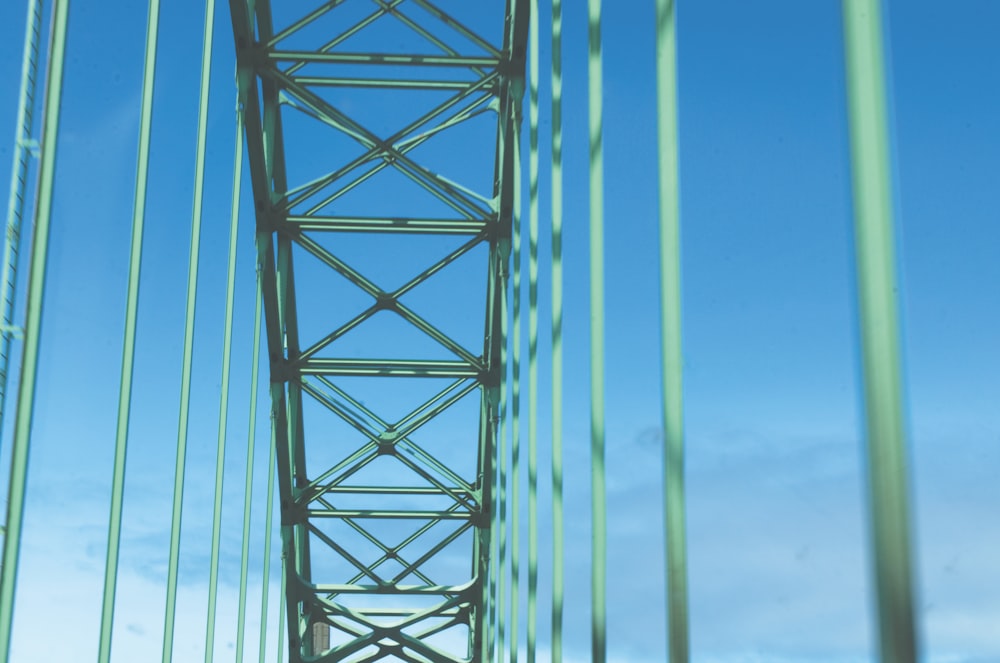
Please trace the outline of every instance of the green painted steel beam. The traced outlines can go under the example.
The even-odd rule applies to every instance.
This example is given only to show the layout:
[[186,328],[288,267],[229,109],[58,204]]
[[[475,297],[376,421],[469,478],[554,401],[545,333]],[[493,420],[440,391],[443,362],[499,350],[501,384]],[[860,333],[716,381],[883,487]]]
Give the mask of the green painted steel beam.
[[563,191],[562,119],[563,115],[562,90],[562,0],[552,0],[551,55],[551,308],[551,370],[552,374],[551,437],[552,539],[552,556],[551,655],[553,663],[562,663],[564,604],[564,559],[563,454],[563,279],[562,253]]
[[379,233],[442,234],[471,235],[479,235],[491,227],[489,219],[450,219],[372,218],[320,216],[288,216],[285,221],[287,228],[301,231],[352,232]]
[[374,519],[425,519],[448,520],[466,520],[474,518],[478,515],[465,512],[457,512],[445,510],[428,511],[387,511],[347,509],[340,508],[327,510],[321,509],[307,509],[306,513],[311,517],[327,518]]
[[316,358],[304,362],[297,368],[298,372],[305,375],[368,376],[403,377],[470,378],[479,376],[484,368],[465,362],[458,361],[408,360],[376,360]]
[[662,398],[664,519],[668,660],[672,663],[686,663],[689,659],[688,592],[687,583],[683,404],[683,374],[681,294],[680,197],[676,41],[676,6],[674,0],[656,0],[657,87],[659,180],[661,357]]
[[870,527],[881,661],[907,663],[919,660],[915,614],[914,574],[912,569],[905,410],[901,363],[899,311],[888,108],[880,0],[843,0],[843,12],[854,209],[854,239],[865,412]]
[[526,654],[528,663],[534,663],[536,658],[538,615],[537,599],[538,579],[538,419],[539,392],[538,365],[538,297],[539,185],[539,79],[540,63],[538,5],[537,0],[530,0],[529,5],[532,17],[529,30],[528,79],[529,99],[529,166],[528,289],[529,293],[528,324],[528,539]]
[[415,90],[447,90],[462,91],[476,88],[477,81],[427,80],[385,79],[334,77],[304,76],[288,77],[289,82],[306,87],[323,87],[346,88],[376,89]]
[[496,57],[466,57],[454,55],[443,55],[439,56],[378,53],[332,53],[328,52],[271,50],[265,53],[270,60],[277,62],[300,62],[307,63],[391,65],[395,66],[406,65],[438,67],[481,68],[495,68],[502,62]]
[[513,267],[511,283],[512,288],[511,353],[512,374],[511,379],[511,503],[510,570],[510,610],[508,624],[510,636],[510,663],[516,663],[520,645],[519,637],[521,617],[521,499],[521,459],[520,455],[521,441],[521,367],[522,325],[521,320],[522,292],[522,199],[523,195],[521,159],[520,102],[523,95],[523,81],[521,81],[516,116],[517,127],[512,148],[515,164],[513,172]]
[[603,87],[601,21],[602,0],[588,0],[588,49],[589,189],[590,353],[591,508],[592,518],[591,638],[593,663],[604,663],[607,657],[606,582],[607,555],[605,449],[604,384],[605,348],[604,217],[603,117]]

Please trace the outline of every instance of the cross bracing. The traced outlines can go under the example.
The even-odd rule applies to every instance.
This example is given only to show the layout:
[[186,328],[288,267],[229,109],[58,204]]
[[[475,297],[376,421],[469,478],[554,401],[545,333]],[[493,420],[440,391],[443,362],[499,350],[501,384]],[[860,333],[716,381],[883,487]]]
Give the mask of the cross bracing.
[[[231,4],[257,221],[257,242],[263,287],[279,485],[291,660],[478,660],[485,654],[494,469],[501,376],[500,302],[506,290],[506,264],[510,253],[514,115],[523,76],[525,8],[506,3],[502,27],[491,41],[429,3],[418,1],[411,15],[400,2],[380,3],[357,23],[341,16],[341,3],[327,3],[301,16],[273,16],[269,1]],[[299,320],[307,307],[338,307],[334,290],[325,304],[298,296],[295,284],[307,255],[369,297],[367,305],[317,336],[303,333]],[[338,242],[343,233],[419,235],[426,241],[397,242],[395,250],[414,254],[423,269],[392,289],[339,255]],[[455,315],[481,320],[479,335],[460,340],[419,314],[405,299],[463,260],[467,277],[477,279],[485,298],[445,291]],[[343,341],[366,333],[377,317],[394,316],[438,346],[435,359],[406,357],[398,338],[388,337],[379,355],[361,358],[344,354]],[[323,130],[351,139],[359,149],[324,153],[318,178],[293,180],[296,140],[313,140]],[[418,37],[417,51],[401,53],[347,53],[348,45],[387,20]],[[353,395],[350,380],[412,383],[401,388],[422,395],[396,417],[385,414],[382,404]],[[457,453],[435,440],[419,441],[423,431],[468,400],[478,404],[478,416],[466,417],[456,443],[476,453]],[[465,131],[458,172],[439,171],[421,162],[425,149],[482,118],[475,132]],[[347,426],[351,434],[334,438],[316,423],[306,403],[317,404]],[[366,216],[350,215],[351,195],[376,186],[381,200],[366,203]],[[380,90],[382,105],[353,108],[352,93]],[[291,138],[283,129],[294,115],[313,121],[313,130]],[[444,572],[437,560],[455,553],[468,560],[465,570]],[[414,185],[408,192],[386,175],[400,175]],[[437,218],[424,216],[430,202],[447,214]],[[331,635],[320,648],[314,637],[329,627]],[[334,26],[316,37],[315,24]],[[461,182],[477,175],[479,188]]]

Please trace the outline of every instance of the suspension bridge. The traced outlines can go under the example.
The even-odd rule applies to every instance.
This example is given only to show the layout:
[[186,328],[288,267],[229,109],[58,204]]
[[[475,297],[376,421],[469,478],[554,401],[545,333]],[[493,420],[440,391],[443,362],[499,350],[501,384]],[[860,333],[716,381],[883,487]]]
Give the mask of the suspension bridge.
[[[133,176],[107,175],[119,201],[131,184],[130,224],[118,223],[114,245],[128,258],[124,277],[101,285],[125,312],[113,342],[119,359],[88,380],[73,363],[46,363],[44,335],[63,332],[49,319],[51,289],[73,290],[73,276],[49,246],[72,222],[68,204],[54,205],[65,182],[87,169],[65,163],[62,89],[81,2],[28,0],[4,254],[0,429],[9,470],[0,590],[0,652],[7,661],[52,644],[28,641],[24,583],[22,537],[34,513],[25,506],[47,483],[29,472],[34,435],[60,415],[35,406],[57,383],[80,381],[78,398],[104,397],[105,421],[93,431],[110,465],[77,467],[74,480],[108,487],[97,613],[77,616],[53,594],[47,627],[78,618],[90,624],[98,662],[121,660],[131,604],[119,585],[131,527],[163,533],[156,573],[162,638],[140,660],[194,660],[178,641],[199,637],[200,657],[219,659],[220,580],[227,558],[237,559],[235,660],[313,661],[563,661],[568,647],[608,661],[608,518],[605,417],[605,195],[601,1],[586,2],[587,73],[571,82],[586,85],[587,107],[564,108],[562,0],[328,0],[305,3],[263,0],[204,1],[204,12],[197,99],[179,95],[154,116],[154,96],[174,60],[193,61],[196,45],[174,37],[178,24],[161,25],[160,0],[148,2],[139,96],[124,109],[138,120],[115,131],[135,133]],[[873,607],[880,661],[917,661],[896,296],[892,185],[880,1],[843,0],[843,22],[852,178],[856,282],[867,456]],[[649,287],[660,327],[661,500],[644,507],[666,545],[647,554],[659,560],[663,639],[670,662],[689,661],[680,276],[680,193],[675,2],[653,0],[635,27],[656,39],[655,76],[646,81],[656,105],[657,170],[659,283]],[[566,255],[588,265],[584,323],[564,321],[563,223],[587,233],[586,253]],[[588,502],[564,503],[564,423],[588,430]],[[564,338],[587,342],[588,408],[564,411]],[[206,542],[207,602],[195,605],[184,597],[185,551],[198,539]],[[586,114],[586,148],[563,157],[563,118]],[[585,613],[590,645],[565,641],[564,624],[567,607]],[[566,517],[588,520],[589,549],[567,549]],[[130,520],[129,505],[151,490],[169,506]],[[576,158],[589,183],[587,195],[564,188],[564,169]],[[190,215],[174,212],[178,196],[150,192],[155,180],[175,182]],[[589,585],[587,606],[566,606],[566,584]],[[128,452],[137,445],[156,449],[153,466],[135,468]],[[170,299],[175,327],[141,309]],[[566,577],[566,558],[586,559],[589,577]],[[157,285],[142,270],[154,270],[170,256],[172,275]],[[130,474],[155,471],[161,479],[126,490]],[[98,272],[111,251],[95,245],[87,258]],[[584,202],[585,215],[563,213],[567,195]],[[80,199],[94,216],[121,205]],[[235,485],[226,471],[235,454],[245,475]],[[198,112],[193,122],[174,119],[181,102]],[[226,496],[236,489],[240,513],[226,511]],[[201,534],[184,528],[203,514]]]

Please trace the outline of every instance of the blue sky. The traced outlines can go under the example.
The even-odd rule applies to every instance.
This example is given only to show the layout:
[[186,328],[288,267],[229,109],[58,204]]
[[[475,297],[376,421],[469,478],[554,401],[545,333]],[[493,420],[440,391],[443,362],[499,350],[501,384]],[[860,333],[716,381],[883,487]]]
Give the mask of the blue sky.
[[[679,33],[685,359],[692,651],[696,661],[869,661],[875,649],[870,610],[850,227],[850,193],[838,1],[680,2]],[[887,3],[903,314],[922,641],[927,661],[1000,660],[1000,520],[1000,345],[1000,264],[992,256],[1000,241],[1000,81],[999,6],[986,0],[938,3],[912,0]],[[145,7],[141,3],[75,4],[72,8],[50,286],[20,593],[26,605],[61,590],[75,598],[81,652],[93,646],[103,557],[133,180]],[[653,3],[629,0],[605,8],[608,327],[609,585],[610,654],[617,661],[663,660],[659,458]],[[158,650],[178,387],[202,9],[194,1],[164,4],[142,300],[133,445],[130,450],[118,652]],[[190,478],[186,500],[181,612],[192,624],[178,636],[190,652],[201,644],[219,377],[232,145],[233,69],[228,18],[222,5],[217,20],[206,220],[198,326]],[[582,659],[587,652],[588,552],[586,166],[586,19],[582,3],[566,3],[566,161],[568,640],[569,653]],[[247,223],[241,241],[224,538],[222,632],[235,631],[231,589],[236,583],[249,367],[253,249]],[[15,1],[0,8],[0,130],[13,134],[23,8]],[[28,660],[34,609],[19,609],[15,660]],[[11,143],[0,142],[0,181],[7,181]],[[430,297],[421,301],[428,317],[450,315]],[[543,143],[548,129],[547,89],[543,84]],[[541,316],[548,319],[548,288],[543,279]],[[542,209],[548,209],[548,180],[543,174]],[[549,430],[543,390],[541,431]],[[543,386],[548,344],[542,331]],[[551,566],[543,553],[542,586]],[[219,635],[221,655],[233,638]]]

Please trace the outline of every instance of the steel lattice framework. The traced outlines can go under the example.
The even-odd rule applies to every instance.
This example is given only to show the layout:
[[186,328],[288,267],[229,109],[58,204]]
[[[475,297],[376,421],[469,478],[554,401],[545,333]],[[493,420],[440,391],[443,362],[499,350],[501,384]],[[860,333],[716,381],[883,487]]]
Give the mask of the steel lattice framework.
[[[256,217],[258,256],[270,360],[273,440],[277,450],[288,631],[293,661],[373,660],[438,661],[481,660],[487,647],[492,500],[501,383],[501,312],[511,240],[516,109],[522,99],[527,3],[504,0],[502,41],[491,41],[427,0],[375,0],[373,10],[358,20],[341,15],[344,1],[317,2],[294,17],[278,20],[268,0],[230,0]],[[459,342],[405,303],[403,297],[478,249],[482,262],[485,315],[481,347]],[[399,287],[388,288],[338,255],[338,244],[347,235],[459,238],[460,243],[442,256],[427,256],[426,267]],[[367,296],[367,304],[316,339],[302,337],[299,320],[311,313],[297,289],[295,263],[308,254]],[[484,116],[495,129],[487,142],[467,145],[463,158],[492,170],[492,191],[476,191],[421,164],[419,147]],[[445,350],[448,359],[392,355],[407,346],[392,341],[384,357],[370,357],[339,350],[341,339],[366,333],[366,325],[386,313],[397,317]],[[478,417],[468,425],[463,444],[476,446],[460,467],[447,447],[417,443],[415,434],[460,404],[478,398]],[[445,385],[400,417],[390,416],[351,390],[357,382],[375,381],[390,391],[400,383],[431,382]],[[361,149],[355,153],[323,153],[323,176],[301,182],[290,177],[295,154],[308,154],[319,133],[349,137]],[[425,48],[419,52],[352,52],[364,33],[386,23],[419,37]],[[350,110],[349,95],[356,90],[391,90],[394,107],[377,106],[374,115],[391,114],[399,128],[389,133],[371,127],[381,121]],[[403,214],[347,214],[342,202],[366,182],[374,185],[382,198],[407,206]],[[434,560],[459,554],[472,562],[467,575],[441,578]],[[314,425],[307,410],[318,405],[351,432],[337,436]],[[391,173],[417,185],[422,197],[404,196],[378,179]],[[315,133],[287,131],[290,116],[313,119]],[[459,317],[481,308],[481,303],[454,301]],[[452,211],[432,219],[422,212],[434,204]],[[437,94],[429,110],[413,111]]]

